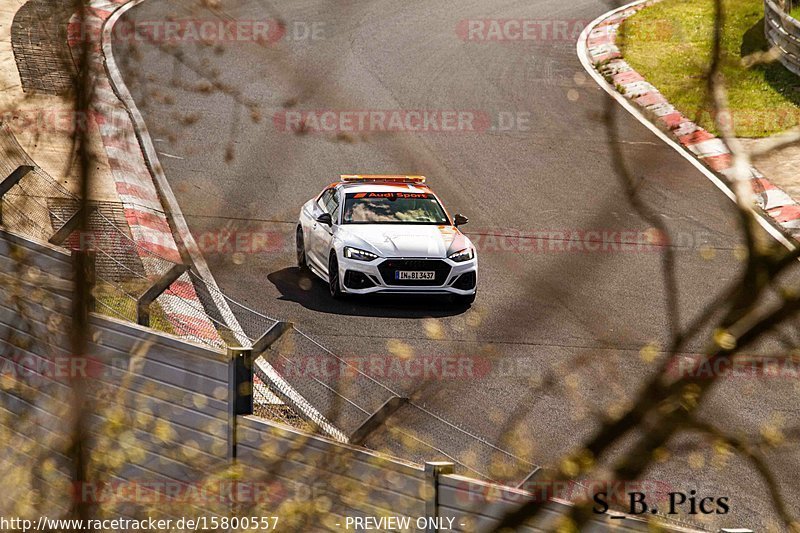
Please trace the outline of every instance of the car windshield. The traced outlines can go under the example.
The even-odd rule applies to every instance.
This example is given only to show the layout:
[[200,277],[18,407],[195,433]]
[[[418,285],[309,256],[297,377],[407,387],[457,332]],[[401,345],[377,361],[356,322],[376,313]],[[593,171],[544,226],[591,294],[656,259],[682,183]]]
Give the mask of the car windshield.
[[427,193],[392,192],[363,192],[346,195],[343,223],[348,224],[432,224],[441,225],[450,223],[443,209],[433,194]]

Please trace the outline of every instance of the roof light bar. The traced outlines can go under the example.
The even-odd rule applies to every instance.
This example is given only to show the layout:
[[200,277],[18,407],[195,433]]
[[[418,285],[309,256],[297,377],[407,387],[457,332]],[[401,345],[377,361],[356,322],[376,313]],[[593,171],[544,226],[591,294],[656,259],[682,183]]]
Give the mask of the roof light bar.
[[371,181],[384,182],[396,182],[419,183],[425,183],[425,176],[417,175],[370,175],[361,174],[357,175],[341,175],[340,177],[343,182]]

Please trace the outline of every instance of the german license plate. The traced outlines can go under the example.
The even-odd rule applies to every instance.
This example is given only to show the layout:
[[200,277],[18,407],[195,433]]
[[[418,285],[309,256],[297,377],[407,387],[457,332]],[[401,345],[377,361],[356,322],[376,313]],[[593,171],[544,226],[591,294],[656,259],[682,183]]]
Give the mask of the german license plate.
[[395,275],[395,279],[400,280],[433,280],[435,277],[435,271],[396,271]]

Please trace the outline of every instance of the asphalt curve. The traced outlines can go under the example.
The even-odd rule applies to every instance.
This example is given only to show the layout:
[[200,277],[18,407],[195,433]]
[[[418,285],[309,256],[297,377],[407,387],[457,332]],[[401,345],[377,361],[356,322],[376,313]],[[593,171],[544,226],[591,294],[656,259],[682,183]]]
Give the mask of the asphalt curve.
[[[115,56],[150,129],[171,186],[221,288],[232,297],[271,316],[292,321],[327,348],[344,357],[369,356],[372,374],[419,407],[399,409],[365,444],[414,460],[454,458],[468,474],[518,481],[531,466],[551,464],[594,431],[598,413],[616,413],[630,403],[644,377],[654,368],[642,346],[667,344],[669,326],[659,247],[616,246],[654,233],[628,201],[614,165],[622,160],[637,181],[638,198],[664,221],[673,236],[681,325],[703,310],[738,273],[740,238],[731,202],[697,170],[608,99],[583,70],[576,55],[574,30],[614,6],[599,1],[511,0],[368,1],[356,2],[234,0],[210,12],[210,2],[149,0],[128,12],[123,21],[145,25],[172,19],[240,21],[282,20],[289,32],[277,42],[230,39],[210,44],[188,39],[173,43],[115,42]],[[293,234],[300,205],[343,173],[423,173],[451,211],[471,218],[464,230],[479,243],[480,294],[470,310],[437,300],[408,298],[331,301],[321,282],[300,278],[294,266]],[[676,490],[730,498],[730,514],[678,518],[708,525],[760,528],[775,517],[761,481],[746,461],[693,450],[698,441],[685,437],[672,442],[673,458],[654,467],[645,477]],[[361,131],[354,133],[285,131],[280,120],[287,111],[362,111],[401,110],[470,111],[494,125],[472,131]],[[723,380],[704,409],[705,416],[728,429],[753,433],[791,421],[797,388],[791,380]],[[464,39],[464,21],[512,19],[566,24],[570,31],[522,41],[473,43]],[[423,378],[390,372],[391,364],[409,358],[471,360],[474,371],[446,375],[436,367]],[[796,509],[798,500],[796,447],[789,445],[765,452]],[[522,461],[513,473],[491,466],[476,450],[476,443],[507,449]],[[606,235],[607,243],[598,250],[584,246],[592,231]],[[227,232],[239,237],[233,248],[214,245]],[[796,329],[786,326],[777,337],[792,343]],[[543,377],[552,370],[558,374],[554,387],[542,386]],[[708,336],[702,335],[686,351],[699,352]],[[612,112],[617,135],[611,135],[605,111]]]

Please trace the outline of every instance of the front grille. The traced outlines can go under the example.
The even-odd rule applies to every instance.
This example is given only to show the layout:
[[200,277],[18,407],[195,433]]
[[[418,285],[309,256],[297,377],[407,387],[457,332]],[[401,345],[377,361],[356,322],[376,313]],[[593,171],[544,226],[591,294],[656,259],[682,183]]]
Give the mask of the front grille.
[[[451,268],[448,264],[441,260],[437,260],[417,259],[413,260],[393,259],[389,259],[382,262],[378,268],[384,281],[387,285],[400,286],[442,286],[448,278]],[[433,280],[398,280],[394,278],[397,271],[434,271],[435,275]]]

